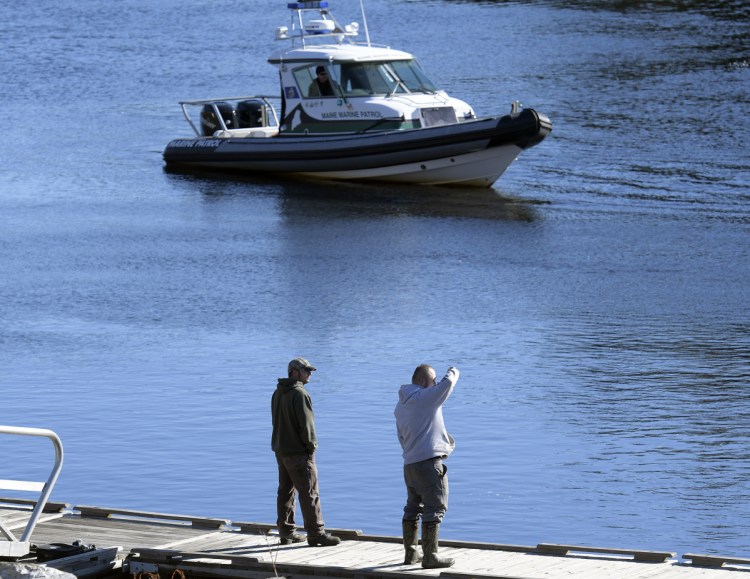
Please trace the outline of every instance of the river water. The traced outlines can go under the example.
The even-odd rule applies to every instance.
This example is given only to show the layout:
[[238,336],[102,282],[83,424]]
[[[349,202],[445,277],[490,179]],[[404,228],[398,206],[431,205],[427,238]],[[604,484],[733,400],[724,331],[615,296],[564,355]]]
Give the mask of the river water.
[[[460,367],[462,378],[445,408],[446,423],[459,444],[450,459],[451,503],[441,533],[446,538],[525,544],[553,542],[750,556],[750,206],[750,16],[746,2],[455,2],[388,0],[368,3],[367,23],[373,40],[416,53],[433,80],[486,115],[507,111],[516,99],[549,115],[555,127],[545,142],[523,154],[490,191],[172,175],[163,171],[161,151],[170,139],[191,134],[176,105],[177,100],[277,92],[275,71],[264,60],[273,48],[273,28],[288,22],[285,6],[252,0],[39,0],[0,7],[0,89],[5,133],[0,142],[0,423],[53,428],[65,443],[66,462],[53,499],[81,504],[274,522],[275,464],[270,448],[270,396],[290,357],[306,356],[319,367],[310,386],[316,410],[323,512],[328,526],[399,535],[404,490],[392,412],[398,389],[418,363]],[[50,449],[45,440],[0,440],[0,478],[45,478]],[[333,6],[342,21],[361,20],[357,2],[342,0]]]

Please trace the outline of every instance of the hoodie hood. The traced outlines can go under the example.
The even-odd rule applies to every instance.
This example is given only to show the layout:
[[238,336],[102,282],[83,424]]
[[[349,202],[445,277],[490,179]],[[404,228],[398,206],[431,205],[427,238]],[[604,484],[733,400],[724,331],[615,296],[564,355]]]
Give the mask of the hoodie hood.
[[415,384],[410,384],[406,385],[402,385],[399,390],[399,404],[407,404],[411,402],[415,403],[419,398],[420,393],[424,389],[420,386]]
[[305,386],[300,382],[291,378],[278,378],[277,389],[284,393],[285,393],[296,388],[302,388]]

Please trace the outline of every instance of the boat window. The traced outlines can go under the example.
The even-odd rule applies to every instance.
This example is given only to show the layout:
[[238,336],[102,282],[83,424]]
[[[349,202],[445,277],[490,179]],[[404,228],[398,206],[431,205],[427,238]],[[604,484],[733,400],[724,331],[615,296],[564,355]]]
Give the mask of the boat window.
[[412,92],[434,92],[438,90],[426,76],[418,64],[413,59],[403,61],[372,62],[362,63],[344,63],[334,67],[334,73],[340,80],[341,88],[345,96],[370,95],[381,95]]
[[293,74],[302,95],[306,98],[318,98],[333,97],[337,96],[337,90],[335,79],[330,77],[329,67],[324,65],[319,64],[317,65],[311,65],[294,70]]
[[351,96],[375,94],[379,92],[385,92],[376,90],[383,84],[377,77],[377,70],[378,64],[372,63],[346,63],[341,65],[340,75],[342,88],[345,95]]
[[414,60],[408,61],[392,61],[390,65],[403,83],[404,83],[410,92],[436,92],[438,89],[425,74],[419,64]]

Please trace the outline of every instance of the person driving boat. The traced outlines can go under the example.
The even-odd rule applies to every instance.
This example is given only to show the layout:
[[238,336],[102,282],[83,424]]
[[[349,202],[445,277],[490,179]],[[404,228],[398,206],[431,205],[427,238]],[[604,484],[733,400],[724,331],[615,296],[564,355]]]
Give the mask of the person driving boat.
[[321,96],[335,96],[333,84],[330,80],[326,67],[320,65],[316,67],[316,78],[311,83],[308,90],[308,97]]

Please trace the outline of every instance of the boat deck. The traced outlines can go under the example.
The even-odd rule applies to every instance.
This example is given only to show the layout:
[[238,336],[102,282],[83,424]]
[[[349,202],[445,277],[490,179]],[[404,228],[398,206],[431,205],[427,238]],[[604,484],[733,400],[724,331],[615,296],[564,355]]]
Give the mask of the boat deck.
[[[279,576],[290,578],[314,578],[389,579],[427,576],[456,579],[571,577],[592,578],[719,578],[750,571],[750,559],[684,554],[680,560],[671,552],[599,548],[587,546],[541,544],[532,546],[440,541],[440,555],[454,558],[457,562],[450,569],[425,570],[418,566],[403,566],[403,550],[400,537],[366,535],[357,530],[327,529],[342,539],[340,546],[312,548],[303,543],[281,546],[271,524],[233,521],[218,519],[48,503],[30,539],[35,545],[70,544],[77,541],[96,546],[95,550],[45,563],[83,577],[93,577],[126,571],[138,579],[210,577],[240,577],[252,579]],[[0,523],[15,534],[20,534],[30,516],[34,502],[0,498]]]

